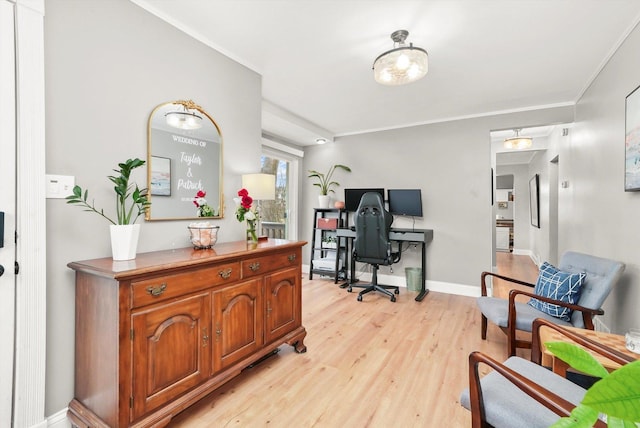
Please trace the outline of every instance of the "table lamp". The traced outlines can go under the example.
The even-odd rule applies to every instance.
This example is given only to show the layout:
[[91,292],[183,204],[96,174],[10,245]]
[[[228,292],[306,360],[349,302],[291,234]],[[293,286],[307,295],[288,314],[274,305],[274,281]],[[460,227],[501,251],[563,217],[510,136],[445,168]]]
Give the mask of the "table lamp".
[[[256,173],[252,174],[246,174],[242,175],[242,188],[246,189],[251,197],[255,200],[259,202],[263,200],[275,200],[275,175],[262,173]],[[258,232],[260,236],[262,234],[260,209],[259,208],[258,219]]]

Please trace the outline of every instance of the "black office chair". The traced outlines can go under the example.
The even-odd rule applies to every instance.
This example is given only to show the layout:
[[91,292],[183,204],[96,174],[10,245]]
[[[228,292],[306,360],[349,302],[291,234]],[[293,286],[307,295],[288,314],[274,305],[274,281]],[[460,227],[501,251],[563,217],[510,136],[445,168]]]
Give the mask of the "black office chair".
[[355,216],[355,226],[356,236],[353,243],[353,257],[356,262],[368,263],[372,265],[372,279],[370,284],[350,284],[346,291],[351,292],[353,287],[364,288],[358,295],[357,300],[362,302],[362,296],[368,292],[377,291],[389,296],[392,302],[396,301],[394,294],[399,294],[399,287],[382,285],[377,283],[377,273],[380,265],[390,265],[400,260],[400,252],[392,252],[389,234],[393,218],[391,214],[385,210],[381,196],[375,192],[367,192],[362,197]]

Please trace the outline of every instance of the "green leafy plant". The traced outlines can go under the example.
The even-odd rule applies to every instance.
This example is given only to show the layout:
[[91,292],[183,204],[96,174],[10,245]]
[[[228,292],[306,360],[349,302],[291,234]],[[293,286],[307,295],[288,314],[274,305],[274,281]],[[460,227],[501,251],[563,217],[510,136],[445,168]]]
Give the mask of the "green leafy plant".
[[551,428],[581,428],[592,427],[598,418],[599,413],[607,415],[607,423],[609,427],[622,428],[636,428],[636,422],[640,422],[640,360],[626,364],[610,373],[589,353],[577,345],[564,342],[553,342],[544,344],[548,350],[575,369],[586,374],[600,379],[589,388],[580,404],[572,410],[570,417],[562,417]]
[[[139,189],[138,184],[129,183],[131,172],[135,169],[144,165],[145,161],[135,158],[118,164],[119,168],[113,170],[119,175],[108,176],[109,180],[115,185],[114,189],[116,200],[116,204],[117,222],[105,215],[103,209],[96,209],[94,201],[88,202],[88,190],[84,190],[78,185],[74,186],[73,194],[66,197],[68,204],[75,204],[78,206],[83,207],[85,211],[95,212],[110,222],[115,225],[126,225],[135,223],[140,215],[142,215],[151,204],[147,195],[147,188]],[[127,204],[130,198],[130,205]]]
[[333,186],[339,186],[339,183],[335,181],[331,181],[333,174],[338,168],[347,172],[351,172],[351,169],[347,166],[339,164],[331,166],[326,174],[319,172],[315,170],[309,170],[309,174],[308,178],[315,178],[319,181],[312,185],[320,187],[320,195],[328,195],[328,193],[335,193],[333,189],[330,188]]

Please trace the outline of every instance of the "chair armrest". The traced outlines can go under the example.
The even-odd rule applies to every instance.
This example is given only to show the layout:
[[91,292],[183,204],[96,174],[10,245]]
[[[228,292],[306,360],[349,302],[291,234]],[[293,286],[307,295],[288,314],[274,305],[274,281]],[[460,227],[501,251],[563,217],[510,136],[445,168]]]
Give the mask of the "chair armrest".
[[[474,351],[469,356],[469,392],[472,417],[472,427],[481,427],[486,426],[485,420],[484,405],[479,373],[478,368],[480,363],[486,364],[512,384],[544,406],[555,413],[560,417],[564,417],[569,416],[571,411],[575,406],[571,403],[561,397],[542,387],[536,383],[486,355],[480,352]],[[596,422],[595,426],[603,428],[607,426],[600,420]]]
[[600,315],[604,314],[604,310],[587,308],[586,307],[557,300],[521,290],[517,290],[510,290],[509,297],[509,318],[511,321],[511,313],[513,310],[513,320],[515,323],[515,299],[516,295],[525,295],[547,303],[555,304],[559,306],[565,307],[575,311],[578,311],[582,313],[584,325],[590,330],[594,329],[592,318],[596,315]]
[[542,346],[540,342],[540,329],[544,326],[555,330],[566,337],[583,346],[619,364],[623,365],[637,360],[608,346],[598,342],[590,338],[569,330],[561,326],[544,319],[539,318],[533,321],[532,334],[532,340],[531,361],[537,364],[541,364]]
[[487,296],[486,276],[490,276],[495,277],[502,280],[521,285],[527,286],[532,288],[536,286],[533,284],[513,278],[508,277],[498,274],[491,272],[485,271],[481,273],[481,296]]

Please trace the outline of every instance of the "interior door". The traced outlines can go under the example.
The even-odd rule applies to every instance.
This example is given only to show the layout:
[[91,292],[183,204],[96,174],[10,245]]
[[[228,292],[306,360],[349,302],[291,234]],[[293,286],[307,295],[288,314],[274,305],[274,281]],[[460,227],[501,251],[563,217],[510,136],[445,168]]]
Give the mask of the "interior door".
[[2,340],[2,352],[0,352],[0,419],[0,426],[12,426],[13,383],[15,328],[14,314],[15,308],[15,293],[16,281],[14,273],[14,265],[16,257],[14,236],[15,232],[16,181],[15,174],[16,157],[15,146],[16,139],[15,96],[15,57],[13,5],[6,1],[0,1],[0,139],[1,143],[0,162],[0,212],[5,214],[0,216],[0,228],[3,239],[0,243],[0,296],[0,336]]

